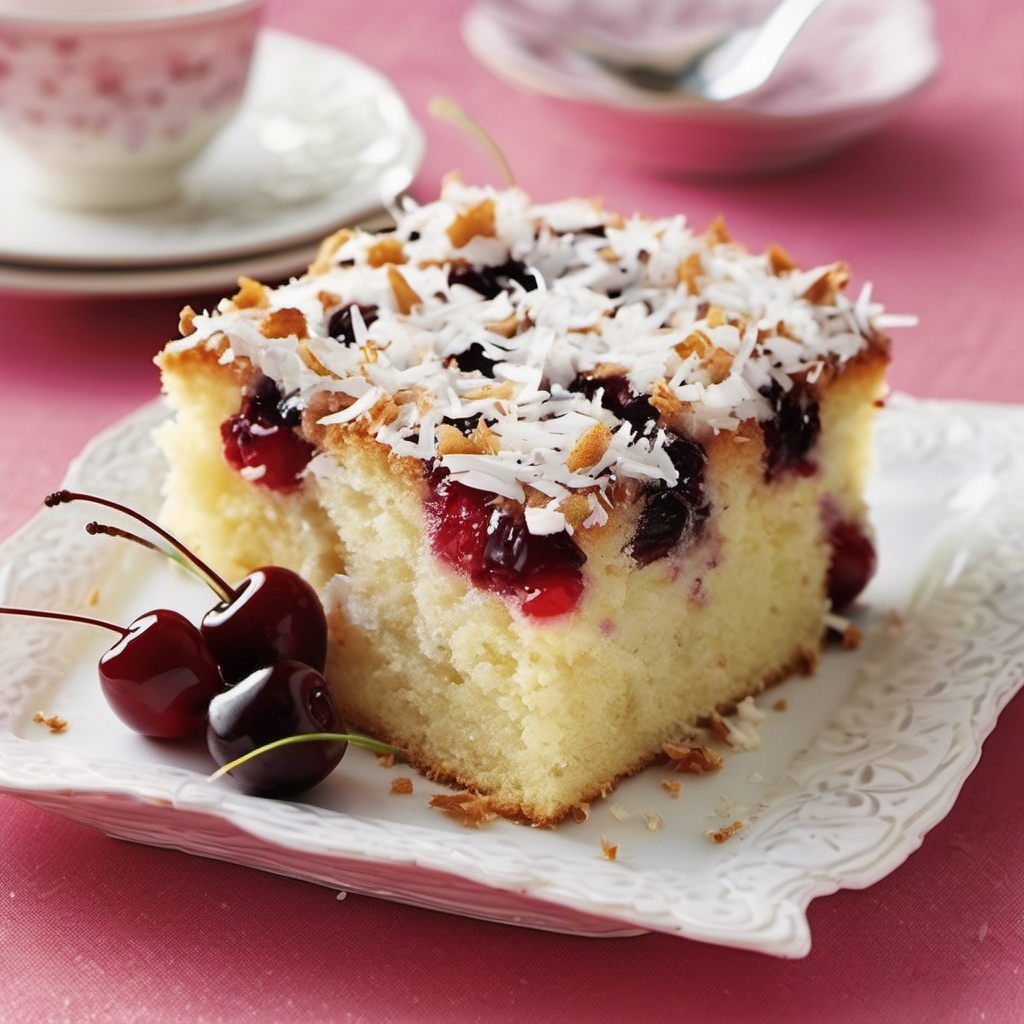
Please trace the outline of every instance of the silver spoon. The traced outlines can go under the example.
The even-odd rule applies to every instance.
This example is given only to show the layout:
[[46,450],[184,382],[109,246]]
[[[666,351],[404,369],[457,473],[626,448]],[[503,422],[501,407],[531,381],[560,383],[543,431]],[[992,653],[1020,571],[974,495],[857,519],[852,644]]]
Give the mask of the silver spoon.
[[[653,65],[611,54],[609,50],[578,39],[572,41],[572,47],[592,60],[605,71],[640,89],[658,92],[674,92],[715,102],[722,102],[740,97],[752,92],[766,83],[793,42],[813,15],[827,0],[782,0],[758,28],[736,27],[718,36],[710,43],[689,54],[682,65],[667,68],[663,59]],[[728,51],[734,54],[732,61],[723,68],[719,68]]]

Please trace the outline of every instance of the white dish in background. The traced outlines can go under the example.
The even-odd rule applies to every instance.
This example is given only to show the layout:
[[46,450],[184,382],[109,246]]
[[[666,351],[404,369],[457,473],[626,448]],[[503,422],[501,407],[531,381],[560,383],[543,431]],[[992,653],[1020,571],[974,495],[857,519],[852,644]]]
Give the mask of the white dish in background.
[[[114,268],[71,268],[24,266],[0,263],[0,289],[14,292],[72,296],[181,295],[198,291],[223,292],[235,289],[240,276],[247,276],[268,283],[285,280],[304,271],[315,257],[319,247],[319,240],[313,240],[294,247],[268,253],[249,254],[222,261],[167,267]],[[394,224],[391,214],[381,212],[358,220],[359,225],[368,230],[381,230]]]
[[[697,777],[649,768],[594,805],[588,822],[542,831],[498,820],[480,829],[464,828],[426,805],[440,787],[415,776],[412,796],[388,795],[392,777],[413,774],[401,764],[385,769],[363,750],[350,750],[335,773],[301,802],[244,797],[226,780],[206,782],[211,767],[201,746],[146,741],[120,725],[102,701],[95,662],[108,641],[103,630],[35,620],[0,620],[0,790],[114,836],[201,854],[353,891],[474,917],[588,935],[626,935],[647,929],[794,958],[809,951],[807,904],[816,896],[873,883],[899,865],[948,812],[1000,710],[1024,681],[1024,408],[912,400],[898,395],[879,418],[879,468],[871,487],[882,565],[858,616],[867,638],[859,650],[827,652],[815,677],[789,680],[758,701],[766,712],[761,749],[728,755],[722,773]],[[132,545],[83,533],[90,511],[72,506],[44,511],[0,548],[0,602],[24,606],[81,609],[95,586],[101,599],[89,612],[123,622],[152,606],[174,606],[194,616],[210,605],[205,586]],[[149,437],[164,410],[150,405],[92,443],[69,472],[68,483],[155,512],[164,466]],[[37,710],[67,719],[67,732],[53,734],[31,719]],[[746,825],[720,846],[704,835],[739,817]],[[683,791],[674,801],[660,781],[680,779]],[[602,857],[602,838],[619,846],[615,861]]]
[[0,139],[0,286],[11,280],[42,284],[48,271],[57,283],[74,283],[69,275],[81,269],[83,290],[97,290],[88,277],[100,268],[114,269],[130,284],[140,272],[163,274],[173,267],[193,267],[190,280],[202,280],[201,265],[210,265],[213,283],[220,284],[224,269],[215,265],[262,253],[283,262],[285,253],[307,247],[338,226],[376,214],[410,185],[422,161],[425,138],[400,96],[385,77],[349,55],[287,33],[268,29],[260,33],[250,84],[239,113],[186,176],[186,193],[180,200],[159,208],[115,214],[87,213],[48,205],[33,196],[30,172],[11,147]]
[[0,263],[0,290],[18,293],[45,293],[49,295],[80,296],[179,295],[196,291],[225,291],[236,288],[239,277],[246,276],[266,282],[285,280],[305,269],[316,255],[317,243],[306,243],[298,247],[273,253],[244,256],[237,259],[190,266],[145,268],[137,270],[117,268],[55,268],[20,266]]
[[[572,37],[586,31],[571,0],[560,18],[547,7],[541,15],[528,3],[509,6],[497,1],[473,5],[463,18],[463,39],[479,62],[512,86],[537,94],[579,142],[613,159],[664,172],[698,176],[731,176],[776,171],[804,165],[834,152],[889,121],[913,99],[938,68],[940,55],[931,34],[930,11],[924,0],[908,0],[861,9],[854,1],[819,11],[783,62],[776,77],[761,91],[728,103],[709,103],[683,95],[637,88],[609,73],[573,45]],[[598,5],[596,18],[624,16],[625,10]],[[718,5],[696,5],[696,11],[728,12]],[[613,44],[626,50],[629,39],[616,37]],[[531,13],[541,25],[530,25]]]

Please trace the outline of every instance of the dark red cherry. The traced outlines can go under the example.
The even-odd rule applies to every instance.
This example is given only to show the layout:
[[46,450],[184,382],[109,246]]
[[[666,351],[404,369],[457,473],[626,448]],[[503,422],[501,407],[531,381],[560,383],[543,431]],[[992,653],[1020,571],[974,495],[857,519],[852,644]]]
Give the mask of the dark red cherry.
[[76,615],[26,609],[2,608],[2,613],[70,621],[101,627],[120,634],[120,639],[98,660],[101,687],[111,708],[126,725],[144,735],[157,738],[176,739],[202,734],[207,706],[216,693],[223,689],[222,678],[197,629],[179,613],[168,610],[153,611],[140,616],[125,628],[100,620]]
[[286,659],[299,660],[323,672],[327,646],[327,623],[323,607],[313,588],[292,570],[274,566],[257,569],[233,588],[209,566],[166,530],[134,510],[111,500],[79,492],[59,491],[46,498],[46,506],[81,500],[112,508],[141,522],[168,543],[174,551],[168,552],[147,540],[119,528],[97,523],[87,524],[88,532],[117,536],[169,554],[205,580],[221,599],[203,620],[201,632],[227,683],[231,684],[243,678],[256,668]]
[[126,725],[145,736],[171,739],[202,735],[208,704],[224,685],[219,669],[195,626],[176,611],[163,609],[149,612],[133,621],[122,638],[99,659],[99,672],[102,689],[110,706]]
[[[341,307],[332,314],[329,320],[327,333],[345,346],[353,346],[357,340],[353,318],[353,303]],[[357,305],[358,310],[365,326],[370,327],[379,318],[379,308],[375,305]]]
[[531,291],[537,288],[537,276],[524,262],[514,259],[510,259],[502,264],[490,266],[484,265],[473,267],[464,263],[453,264],[449,272],[448,279],[449,285],[461,284],[477,292],[487,299],[493,299],[503,291],[511,291],[515,285],[519,285],[526,291]]
[[625,374],[618,374],[596,377],[586,373],[579,373],[568,386],[569,391],[582,393],[591,400],[600,395],[600,404],[623,420],[629,423],[637,435],[648,435],[656,425],[659,414],[657,410],[650,402],[648,396],[634,392]]
[[827,591],[833,610],[839,611],[849,606],[865,588],[875,573],[877,562],[877,555],[873,543],[859,524],[846,520],[838,520],[829,525],[828,540],[831,547],[831,560],[828,574]]
[[[307,665],[293,661],[284,661],[258,670],[212,700],[208,711],[207,744],[211,755],[219,766],[224,766],[257,749],[285,738],[301,735],[344,732],[338,711],[323,676]],[[248,792],[256,795],[278,797],[293,796],[313,787],[333,771],[345,753],[347,742],[333,739],[296,742],[266,751],[230,769],[228,774]]]
[[703,447],[696,442],[674,434],[666,442],[665,449],[678,473],[677,482],[671,488],[664,484],[648,486],[635,531],[628,548],[630,554],[638,564],[644,566],[665,556],[679,544],[695,542],[701,534],[710,511],[703,485],[706,457]]
[[314,447],[296,432],[300,410],[287,396],[282,396],[273,379],[263,377],[255,386],[244,393],[240,412],[221,423],[221,433],[225,459],[236,470],[252,471],[251,479],[264,486],[283,493],[291,492],[301,486],[303,473],[314,451]]
[[427,500],[427,508],[432,530],[431,543],[435,555],[459,573],[469,577],[476,586],[504,596],[518,598],[522,612],[535,618],[548,618],[564,614],[576,607],[584,589],[582,567],[587,557],[567,532],[545,535],[530,534],[522,516],[496,506],[495,496],[446,479],[442,474],[435,474]]
[[328,627],[323,607],[316,592],[302,577],[283,567],[269,566],[255,570],[243,579],[228,598],[215,605],[204,617],[200,628],[203,638],[230,686],[259,668],[284,660],[301,661],[321,673],[325,667],[328,639]]
[[759,389],[774,409],[774,417],[763,424],[766,449],[765,462],[765,478],[770,481],[787,473],[797,476],[811,476],[818,470],[814,454],[821,427],[818,403],[809,386],[798,382],[787,391],[777,382]]

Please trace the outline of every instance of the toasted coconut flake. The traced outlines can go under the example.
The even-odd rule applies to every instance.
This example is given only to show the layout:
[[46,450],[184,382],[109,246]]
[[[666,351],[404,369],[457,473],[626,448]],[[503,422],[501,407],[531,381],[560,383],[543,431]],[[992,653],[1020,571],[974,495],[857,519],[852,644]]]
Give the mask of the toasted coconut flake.
[[467,437],[456,427],[450,424],[440,424],[437,428],[437,452],[440,457],[455,454],[486,454],[486,450],[481,447],[478,441],[472,436]]
[[90,590],[86,598],[86,604],[92,607],[97,605],[99,603],[101,594],[99,587],[95,586],[90,589]]
[[602,855],[607,860],[616,860],[618,852],[618,844],[612,844],[602,835],[600,840]]
[[701,774],[717,772],[723,767],[724,762],[722,757],[714,750],[706,746],[699,746],[669,742],[664,744],[662,749],[673,763],[673,771],[682,773]]
[[479,451],[485,454],[494,455],[501,449],[501,440],[498,434],[493,431],[485,421],[481,420],[469,436],[472,441],[477,445]]
[[733,354],[719,347],[714,347],[708,357],[704,359],[704,364],[708,369],[712,384],[720,384],[730,376],[734,359]]
[[196,314],[194,309],[189,305],[185,305],[179,313],[178,327],[181,337],[187,337],[194,333],[196,328],[194,322]]
[[714,219],[705,232],[705,236],[710,244],[723,244],[732,241],[731,236],[727,228],[725,220],[723,216],[719,214]]
[[784,248],[775,243],[771,243],[768,247],[767,252],[768,260],[771,270],[775,275],[779,275],[800,269],[798,265],[792,258]]
[[712,329],[723,326],[727,323],[725,311],[721,306],[715,305],[711,305],[707,311],[706,320],[708,327]]
[[668,791],[672,799],[677,799],[683,784],[679,780],[667,779],[662,779],[661,782],[662,787]]
[[849,278],[849,271],[846,265],[842,263],[838,263],[824,270],[822,275],[813,282],[802,295],[805,300],[816,305],[834,305],[839,293],[848,282]]
[[251,278],[242,276],[239,280],[239,289],[230,300],[231,304],[237,309],[256,308],[267,308],[269,304],[268,290],[265,285]]
[[353,230],[349,228],[341,228],[323,240],[319,246],[317,256],[309,266],[308,271],[309,275],[320,275],[326,273],[333,265],[334,261],[333,257],[337,252],[354,234]]
[[337,309],[341,306],[343,301],[340,296],[330,291],[323,290],[317,293],[317,298],[324,312]]
[[701,330],[693,330],[683,340],[675,345],[674,349],[681,359],[685,359],[695,354],[702,361],[714,347],[709,337]]
[[493,199],[488,198],[459,212],[447,231],[449,239],[455,248],[463,248],[475,237],[494,237],[496,233],[495,204]]
[[366,256],[368,264],[372,267],[381,267],[389,264],[398,265],[406,263],[407,258],[400,240],[393,236],[386,236],[368,248]]
[[704,833],[706,837],[716,844],[722,844],[738,832],[744,827],[742,822],[737,820],[728,825],[716,830],[711,830]]
[[33,715],[33,722],[44,725],[53,733],[61,733],[66,731],[68,724],[66,720],[57,715],[46,715],[40,711]]
[[700,290],[698,280],[704,269],[700,254],[695,252],[688,255],[679,265],[677,269],[677,283],[685,284],[689,295],[698,295]]
[[323,377],[337,377],[328,367],[326,367],[322,362],[311,350],[308,343],[308,339],[303,338],[298,342],[297,351],[299,356],[307,367],[314,372]]
[[291,306],[269,312],[260,323],[260,333],[267,339],[278,339],[292,337],[302,340],[308,338],[308,326],[305,315],[298,309]]
[[609,427],[603,423],[597,422],[587,429],[578,440],[566,459],[566,466],[570,472],[575,472],[593,467],[605,455],[612,438],[612,433]]
[[653,387],[649,399],[651,405],[668,421],[676,420],[684,414],[688,408],[688,403],[682,401],[665,381],[657,381]]
[[491,332],[507,339],[513,337],[517,332],[522,322],[519,316],[513,313],[504,319],[499,321],[491,321],[485,322],[484,327]]
[[393,767],[395,763],[395,755],[392,753],[376,753],[375,758],[376,762],[379,766],[387,768]]
[[788,702],[783,698],[779,698],[772,704],[772,710],[779,712],[785,712],[788,708]]
[[413,793],[413,782],[411,778],[403,776],[393,778],[390,787],[390,793],[393,795],[408,795]]
[[422,300],[418,294],[409,284],[397,267],[392,264],[387,264],[387,274],[399,312],[406,315],[410,313],[414,308],[422,304]]
[[440,809],[466,827],[480,827],[498,817],[497,813],[493,810],[490,798],[474,792],[465,792],[456,794],[439,793],[431,797],[428,806]]
[[489,400],[506,401],[512,399],[515,394],[515,385],[511,380],[495,384],[490,384],[468,390],[462,393],[462,399],[469,401],[485,401]]

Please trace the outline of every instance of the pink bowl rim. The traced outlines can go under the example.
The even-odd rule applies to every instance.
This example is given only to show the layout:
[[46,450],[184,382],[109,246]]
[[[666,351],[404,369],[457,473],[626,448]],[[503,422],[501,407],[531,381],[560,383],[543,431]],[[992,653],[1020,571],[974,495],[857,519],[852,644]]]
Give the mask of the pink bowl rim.
[[0,25],[29,26],[42,30],[54,28],[69,29],[181,26],[194,21],[206,21],[255,12],[264,6],[265,0],[198,0],[183,6],[167,4],[144,9],[100,11],[91,13],[82,11],[7,10],[0,0]]

